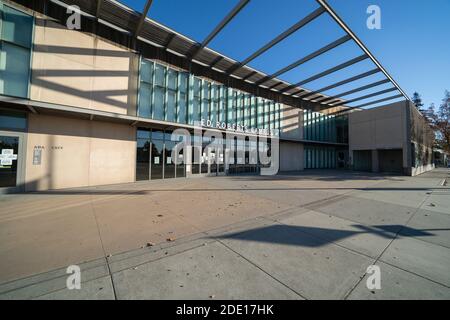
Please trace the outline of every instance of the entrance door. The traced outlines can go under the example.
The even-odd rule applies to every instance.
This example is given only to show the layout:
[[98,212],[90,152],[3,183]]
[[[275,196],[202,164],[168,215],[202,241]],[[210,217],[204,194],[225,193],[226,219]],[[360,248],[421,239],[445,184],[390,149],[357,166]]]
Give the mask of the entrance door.
[[176,146],[176,142],[166,140],[165,142],[164,163],[164,178],[166,179],[171,178],[175,178],[175,164],[172,155],[172,149]]
[[19,143],[19,137],[13,136],[8,136],[0,134],[0,188],[12,187],[16,187],[18,181]]
[[163,164],[164,144],[163,140],[158,140],[154,139],[153,141],[152,139],[151,161],[151,178],[152,180],[157,179],[162,179],[163,177]]

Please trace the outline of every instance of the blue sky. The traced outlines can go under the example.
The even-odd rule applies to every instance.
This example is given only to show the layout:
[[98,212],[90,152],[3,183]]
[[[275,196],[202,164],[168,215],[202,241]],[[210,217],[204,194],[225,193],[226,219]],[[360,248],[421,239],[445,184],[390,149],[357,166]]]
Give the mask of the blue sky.
[[[366,45],[410,97],[415,90],[420,93],[426,106],[433,102],[439,105],[446,89],[450,90],[450,0],[327,0],[330,4]],[[208,46],[236,60],[242,60],[318,7],[314,0],[252,0],[221,33]],[[201,42],[217,24],[234,6],[239,0],[154,0],[149,15],[153,19],[197,41]],[[326,13],[250,63],[252,67],[270,74],[341,37],[345,34]],[[279,77],[282,79],[294,83],[362,54],[361,50],[354,44],[349,42]],[[324,86],[374,68],[373,64],[368,60],[303,86],[309,89],[318,89]],[[365,11],[369,5],[378,5],[381,10],[381,30],[370,30],[365,26],[368,15]],[[325,92],[331,95],[383,79],[382,74],[377,74],[365,79]],[[142,10],[145,0],[122,0],[122,2],[137,10]],[[345,98],[349,99],[388,88],[391,84],[386,84]],[[371,100],[397,94],[389,93]],[[350,105],[368,102],[364,100]]]

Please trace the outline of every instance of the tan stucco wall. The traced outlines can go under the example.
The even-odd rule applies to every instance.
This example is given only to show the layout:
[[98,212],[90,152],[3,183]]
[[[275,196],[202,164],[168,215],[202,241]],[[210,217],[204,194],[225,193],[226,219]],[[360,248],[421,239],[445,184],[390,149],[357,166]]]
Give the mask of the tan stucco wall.
[[303,110],[291,106],[285,105],[281,105],[281,120],[280,137],[282,138],[299,140],[303,139]]
[[284,142],[280,142],[280,172],[293,171],[297,171],[304,170],[304,148],[303,144],[299,143],[292,142],[288,142],[282,141]]
[[136,86],[133,81],[137,79],[137,55],[92,35],[77,31],[68,30],[65,26],[59,25],[52,21],[37,17],[35,27],[30,96],[32,100],[54,103],[123,114],[127,114],[127,106],[134,106],[136,98]]
[[[25,182],[27,191],[67,188],[133,182],[135,178],[136,144],[135,139],[136,129],[128,125],[50,116],[29,114],[29,129],[27,141],[26,164]],[[43,147],[41,165],[33,165],[33,150],[37,147]]]

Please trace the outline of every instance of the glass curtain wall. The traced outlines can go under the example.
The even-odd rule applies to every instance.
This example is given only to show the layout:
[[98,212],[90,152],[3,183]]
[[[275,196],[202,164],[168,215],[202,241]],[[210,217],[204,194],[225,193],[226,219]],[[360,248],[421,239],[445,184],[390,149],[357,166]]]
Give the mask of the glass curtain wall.
[[0,94],[24,98],[28,97],[28,91],[30,72],[30,62],[32,42],[33,26],[33,17],[22,12],[14,9],[4,4],[0,0]]
[[317,112],[313,112],[310,110],[304,110],[303,127],[304,139],[310,141],[315,141],[337,143],[348,144],[348,115],[338,115],[340,116],[322,114]]
[[304,157],[305,169],[335,169],[337,166],[336,149],[335,147],[313,146],[305,146],[304,153]]
[[216,122],[234,124],[251,129],[263,128],[275,130],[276,135],[280,126],[280,104],[275,102],[248,94],[195,76],[146,59],[142,59],[140,70],[139,100],[137,113],[139,117],[168,121],[173,123],[194,124],[202,119],[211,121],[215,127]]

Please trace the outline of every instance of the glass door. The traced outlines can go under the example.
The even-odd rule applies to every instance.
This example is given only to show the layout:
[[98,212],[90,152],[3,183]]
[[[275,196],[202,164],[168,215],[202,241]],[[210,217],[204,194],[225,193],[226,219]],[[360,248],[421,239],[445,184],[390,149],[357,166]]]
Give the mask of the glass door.
[[176,142],[172,141],[167,141],[166,139],[165,143],[164,162],[164,178],[166,179],[171,178],[175,178],[175,164],[173,160],[172,153],[172,151],[176,144]]
[[19,142],[19,137],[9,136],[4,136],[0,135],[0,188],[9,187],[16,187],[18,178],[18,164]]
[[163,140],[158,140],[154,139],[152,140],[151,161],[151,178],[152,180],[157,179],[162,179],[163,177],[163,166],[164,144]]

